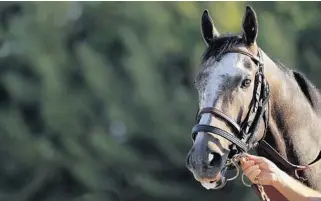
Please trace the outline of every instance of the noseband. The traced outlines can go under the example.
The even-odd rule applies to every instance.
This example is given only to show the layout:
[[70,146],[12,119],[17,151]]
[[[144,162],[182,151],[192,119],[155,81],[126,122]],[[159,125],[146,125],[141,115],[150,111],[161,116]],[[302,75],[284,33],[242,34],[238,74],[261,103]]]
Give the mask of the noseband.
[[[250,104],[248,112],[244,120],[239,124],[227,115],[217,109],[213,107],[208,107],[200,109],[197,115],[197,124],[193,127],[192,132],[192,136],[193,140],[195,139],[197,134],[200,132],[212,133],[220,136],[230,141],[235,147],[238,152],[247,152],[251,149],[257,146],[260,140],[263,139],[267,130],[268,122],[269,111],[268,107],[269,93],[269,86],[267,81],[264,75],[264,64],[262,58],[261,50],[258,51],[258,56],[255,56],[249,52],[238,49],[233,49],[224,53],[236,53],[244,55],[249,57],[255,64],[258,68],[257,72],[255,76],[253,95]],[[232,129],[235,133],[231,133],[209,124],[198,124],[200,119],[203,114],[210,114],[221,119],[227,123]],[[258,133],[258,129],[262,116],[265,126],[264,133],[262,139],[257,139]]]

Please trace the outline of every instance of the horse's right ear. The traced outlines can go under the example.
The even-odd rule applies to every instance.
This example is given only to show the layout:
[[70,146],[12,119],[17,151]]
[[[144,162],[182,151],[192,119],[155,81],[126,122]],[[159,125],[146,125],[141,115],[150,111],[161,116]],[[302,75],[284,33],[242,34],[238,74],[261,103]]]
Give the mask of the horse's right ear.
[[201,24],[202,36],[206,44],[209,45],[213,42],[214,38],[219,36],[219,34],[215,28],[211,17],[210,16],[207,9],[203,13],[201,20]]

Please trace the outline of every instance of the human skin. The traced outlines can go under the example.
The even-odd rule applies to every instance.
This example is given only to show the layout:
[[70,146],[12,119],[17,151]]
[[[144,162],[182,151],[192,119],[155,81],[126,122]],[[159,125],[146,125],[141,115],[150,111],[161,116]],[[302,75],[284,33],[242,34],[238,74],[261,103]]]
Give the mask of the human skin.
[[241,166],[243,170],[245,175],[254,183],[259,183],[262,185],[270,185],[277,189],[284,196],[290,201],[321,201],[321,193],[310,188],[296,180],[280,169],[272,162],[266,158],[247,154],[246,157],[241,159]]

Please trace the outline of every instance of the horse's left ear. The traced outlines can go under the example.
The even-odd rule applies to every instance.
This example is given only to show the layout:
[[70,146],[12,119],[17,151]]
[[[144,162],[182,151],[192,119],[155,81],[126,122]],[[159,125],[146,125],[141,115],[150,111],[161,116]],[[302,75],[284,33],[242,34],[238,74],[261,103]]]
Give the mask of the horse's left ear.
[[208,46],[212,44],[215,38],[219,36],[219,34],[215,27],[212,19],[209,14],[208,10],[205,10],[203,13],[201,20],[201,26],[202,36],[205,42]]
[[257,17],[255,12],[250,6],[246,6],[245,14],[244,14],[242,27],[243,29],[243,37],[247,45],[251,45],[251,44],[255,43],[258,35],[258,22]]

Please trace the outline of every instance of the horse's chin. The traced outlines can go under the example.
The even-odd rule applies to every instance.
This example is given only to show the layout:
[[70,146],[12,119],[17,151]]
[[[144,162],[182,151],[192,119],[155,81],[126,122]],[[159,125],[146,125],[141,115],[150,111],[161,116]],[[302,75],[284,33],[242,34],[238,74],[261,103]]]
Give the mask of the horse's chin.
[[220,189],[224,187],[227,181],[226,175],[226,171],[222,171],[218,173],[214,180],[211,180],[205,179],[201,181],[200,182],[203,187],[208,190],[215,189],[215,190]]

